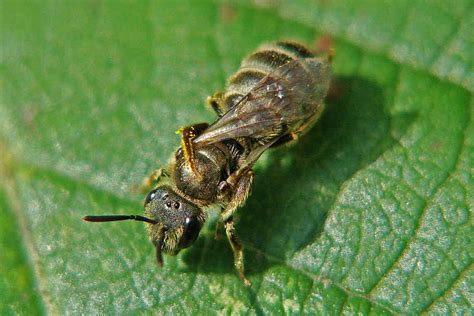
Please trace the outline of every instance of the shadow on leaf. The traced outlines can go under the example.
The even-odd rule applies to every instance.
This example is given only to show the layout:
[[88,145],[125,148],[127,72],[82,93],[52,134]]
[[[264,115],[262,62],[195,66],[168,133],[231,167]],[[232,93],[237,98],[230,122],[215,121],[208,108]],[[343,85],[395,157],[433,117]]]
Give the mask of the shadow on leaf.
[[[398,126],[403,126],[404,130],[412,123],[417,115],[410,113],[395,118],[390,117],[382,89],[372,82],[358,77],[338,78],[336,83],[343,92],[334,100],[329,100],[325,113],[319,122],[297,142],[290,146],[283,146],[270,151],[255,168],[256,176],[251,195],[246,204],[238,213],[241,217],[237,229],[243,242],[258,251],[245,250],[247,274],[251,275],[266,270],[269,266],[283,262],[299,250],[315,242],[322,231],[326,217],[335,203],[345,181],[349,179],[357,172],[373,162],[396,143],[391,131],[391,120],[396,120]],[[184,260],[192,271],[208,273],[234,273],[232,253],[226,240],[214,241],[212,228],[211,233],[203,234],[196,244],[183,254]],[[400,138],[398,132],[395,137]]]

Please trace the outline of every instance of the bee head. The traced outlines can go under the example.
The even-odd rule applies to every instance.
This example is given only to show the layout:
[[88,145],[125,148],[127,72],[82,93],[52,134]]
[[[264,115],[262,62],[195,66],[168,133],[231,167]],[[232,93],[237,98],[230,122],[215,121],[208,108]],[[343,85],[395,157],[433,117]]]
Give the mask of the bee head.
[[181,249],[189,247],[196,240],[205,221],[205,213],[198,206],[179,195],[170,186],[162,185],[149,192],[145,200],[145,216],[135,215],[112,215],[86,216],[82,219],[89,222],[105,222],[131,220],[146,222],[151,241],[156,246],[156,257],[159,265],[163,265],[162,253],[176,255]]
[[156,254],[158,263],[162,265],[162,252],[171,255],[176,255],[181,249],[186,248],[193,244],[197,238],[205,220],[205,215],[201,208],[181,196],[173,190],[170,186],[162,185],[149,192],[146,197],[144,207],[146,216],[156,222],[151,225],[147,225],[151,241],[156,246]]

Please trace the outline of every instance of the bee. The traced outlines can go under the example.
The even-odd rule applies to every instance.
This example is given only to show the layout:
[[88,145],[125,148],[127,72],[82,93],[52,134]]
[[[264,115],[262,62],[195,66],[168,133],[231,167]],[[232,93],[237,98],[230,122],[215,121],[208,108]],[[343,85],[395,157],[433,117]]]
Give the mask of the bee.
[[323,101],[328,91],[330,83],[332,54],[330,50],[327,58],[319,57],[303,44],[291,41],[280,41],[263,45],[242,61],[240,68],[228,81],[225,91],[216,93],[208,98],[208,102],[219,118],[212,124],[200,123],[180,128],[181,143],[168,166],[154,172],[147,181],[152,190],[147,194],[144,204],[144,215],[121,215],[87,216],[83,220],[94,222],[132,220],[145,221],[151,242],[155,245],[157,264],[163,265],[162,254],[175,255],[195,242],[207,218],[206,208],[217,205],[221,209],[216,226],[216,236],[223,225],[234,256],[235,267],[241,279],[247,286],[251,285],[244,272],[243,248],[235,228],[234,215],[237,209],[243,205],[249,194],[254,176],[253,165],[266,150],[295,140],[316,122],[324,109]]

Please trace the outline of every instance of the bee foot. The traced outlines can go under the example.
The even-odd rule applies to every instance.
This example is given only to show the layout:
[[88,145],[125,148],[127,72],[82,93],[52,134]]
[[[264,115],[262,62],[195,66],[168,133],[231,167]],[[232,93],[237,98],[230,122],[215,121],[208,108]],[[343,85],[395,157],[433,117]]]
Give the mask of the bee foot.
[[241,275],[240,277],[246,287],[251,287],[252,285],[251,281],[246,278],[245,276]]
[[231,189],[231,185],[226,181],[221,181],[218,186],[218,192],[217,197],[218,195],[219,199],[225,199],[230,197]]
[[230,189],[230,187],[229,183],[225,181],[221,181],[218,186],[218,189],[221,194],[223,194]]

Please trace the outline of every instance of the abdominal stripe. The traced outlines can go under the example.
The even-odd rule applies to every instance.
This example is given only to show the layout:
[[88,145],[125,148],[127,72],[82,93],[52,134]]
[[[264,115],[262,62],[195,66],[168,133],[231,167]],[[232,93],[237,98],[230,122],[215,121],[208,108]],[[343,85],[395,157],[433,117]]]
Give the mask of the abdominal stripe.
[[244,96],[262,79],[267,75],[279,67],[293,60],[313,57],[313,53],[304,46],[295,42],[285,41],[281,41],[264,46],[243,60],[241,67],[229,80],[224,96],[224,113],[237,104],[240,99]]

